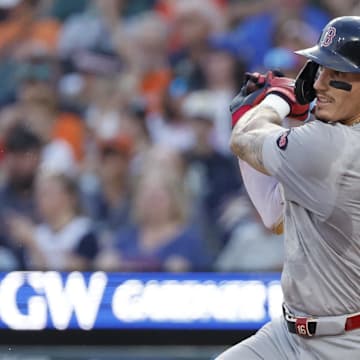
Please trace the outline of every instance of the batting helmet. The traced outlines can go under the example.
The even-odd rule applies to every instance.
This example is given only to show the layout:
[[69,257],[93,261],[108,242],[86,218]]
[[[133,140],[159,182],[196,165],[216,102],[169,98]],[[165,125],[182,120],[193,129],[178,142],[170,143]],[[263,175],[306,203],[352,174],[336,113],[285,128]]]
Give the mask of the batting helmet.
[[360,72],[360,16],[342,16],[334,19],[327,24],[323,30],[317,45],[307,49],[296,51],[296,53],[304,56],[320,65],[342,72]]
[[307,103],[312,101],[315,96],[315,92],[313,86],[317,70],[319,65],[341,72],[347,72],[360,73],[360,16],[343,16],[331,20],[324,28],[317,44],[313,47],[294,52],[309,59],[306,65],[300,72],[296,80],[295,87],[295,91],[297,98],[300,103]]

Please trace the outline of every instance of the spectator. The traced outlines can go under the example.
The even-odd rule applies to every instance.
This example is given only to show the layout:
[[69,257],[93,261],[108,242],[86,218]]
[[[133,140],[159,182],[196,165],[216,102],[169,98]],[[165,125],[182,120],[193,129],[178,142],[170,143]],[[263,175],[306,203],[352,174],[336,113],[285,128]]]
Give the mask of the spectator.
[[0,245],[12,250],[16,256],[18,261],[17,266],[21,269],[24,265],[22,248],[14,242],[7,224],[14,216],[22,216],[30,218],[34,221],[38,220],[34,202],[34,181],[40,163],[42,143],[39,137],[23,126],[18,125],[9,129],[4,140],[4,145],[5,155],[3,161],[3,167],[5,178],[0,191]]
[[336,17],[349,15],[358,16],[360,15],[360,11],[359,2],[356,0],[345,0],[340,2],[336,0],[320,0],[320,3],[325,10],[328,11],[331,17]]
[[72,14],[65,21],[59,34],[58,47],[58,51],[61,57],[65,59],[69,58],[78,51],[86,50],[94,48],[99,48],[103,50],[111,50],[112,46],[111,41],[111,34],[119,19],[120,15],[119,8],[120,4],[119,1],[108,0],[110,1],[89,0],[84,12]]
[[111,51],[105,51],[99,48],[94,48],[90,50],[78,50],[70,58],[71,67],[71,72],[62,77],[60,84],[61,97],[74,104],[80,105],[87,128],[92,136],[97,140],[101,140],[113,137],[115,133],[119,131],[121,119],[121,110],[127,103],[127,96],[132,97],[133,93],[127,89],[124,91],[120,88],[125,81],[122,70],[122,65],[121,61],[115,53]]
[[291,78],[295,78],[299,70],[300,65],[298,56],[290,50],[286,48],[276,47],[271,49],[265,54],[264,61],[264,68],[271,69],[275,69],[279,71],[286,76]]
[[227,203],[230,199],[239,195],[242,187],[241,178],[237,165],[232,156],[223,154],[217,150],[214,145],[213,137],[215,113],[214,110],[214,94],[208,91],[195,91],[187,96],[183,104],[183,111],[185,116],[189,121],[193,131],[195,139],[192,148],[184,154],[187,162],[188,172],[192,186],[193,193],[198,195],[200,210],[202,215],[204,226],[207,231],[208,235],[212,234],[219,246],[224,240],[225,234],[219,225],[218,220]]
[[182,153],[173,148],[169,146],[164,146],[160,144],[154,144],[148,151],[144,157],[142,166],[139,172],[140,176],[146,176],[146,174],[154,172],[159,172],[161,173],[165,171],[178,179],[179,183],[178,184],[179,186],[185,184],[186,178],[185,180],[186,165]]
[[226,34],[215,34],[213,41],[222,42],[239,49],[241,56],[248,64],[250,71],[258,71],[262,68],[265,54],[274,44],[274,35],[278,26],[288,21],[293,20],[304,22],[309,28],[316,32],[321,31],[329,19],[328,14],[320,8],[313,6],[308,0],[271,0],[269,6],[265,5],[262,11],[242,20],[234,30]]
[[154,143],[167,147],[171,147],[178,151],[185,151],[190,147],[194,140],[192,131],[182,115],[181,110],[182,103],[188,91],[180,91],[176,89],[177,85],[172,83],[163,97],[163,113],[159,116],[152,117],[148,123],[152,139]]
[[2,35],[0,41],[0,52],[3,54],[22,54],[34,51],[42,53],[55,54],[59,32],[62,25],[56,19],[44,16],[38,17],[38,11],[39,0],[15,0],[1,3],[4,17],[0,23],[0,30]]
[[208,38],[213,34],[219,31],[223,28],[223,18],[220,10],[215,1],[209,0],[199,0],[195,1],[189,0],[175,0],[169,4],[171,16],[174,24],[173,35],[174,39],[173,48],[170,54],[171,64],[174,71],[175,80],[181,79],[186,87],[187,91],[197,90],[205,87],[205,79],[201,66],[207,62],[207,52],[209,47]]
[[243,208],[242,215],[232,233],[228,242],[218,255],[214,265],[215,270],[226,272],[236,272],[240,271],[247,272],[258,272],[271,271],[276,272],[281,271],[284,257],[284,249],[283,236],[271,233],[263,224],[259,216],[248,198],[243,196],[238,202],[238,206]]
[[56,86],[57,77],[56,72],[56,64],[54,67],[44,58],[34,58],[24,63],[19,70],[19,82],[17,90],[17,102],[10,106],[12,109],[13,122],[22,123],[27,126],[39,136],[44,144],[42,159],[43,164],[46,168],[58,171],[62,171],[75,173],[84,155],[84,151],[85,133],[81,118],[77,114],[62,109],[58,96]]
[[225,154],[230,154],[228,143],[231,133],[231,124],[229,110],[229,103],[241,87],[246,66],[245,62],[237,56],[233,49],[215,44],[210,43],[206,61],[202,66],[205,79],[206,88],[212,95],[211,107],[214,115],[213,138],[213,144],[217,150]]
[[112,139],[104,140],[99,143],[99,154],[96,167],[96,174],[98,181],[95,187],[89,188],[83,187],[85,206],[89,215],[93,220],[100,232],[105,234],[115,232],[119,227],[128,225],[130,218],[131,178],[130,169],[130,164],[132,152],[132,146],[131,139],[122,134]]
[[147,110],[146,103],[143,99],[137,98],[132,101],[122,114],[121,133],[130,138],[132,143],[131,173],[135,175],[142,171],[141,169],[143,165],[144,159],[154,146],[153,140],[151,136],[146,114]]
[[171,79],[172,73],[168,57],[169,39],[169,27],[164,18],[154,11],[147,11],[121,24],[114,35],[114,42],[118,52],[123,61],[126,72],[132,74],[137,84],[139,95],[146,99],[148,110],[152,113],[157,113],[161,112],[161,98],[165,92]]
[[229,0],[226,9],[225,17],[227,25],[231,29],[237,26],[237,25],[251,16],[257,15],[262,12],[271,10],[273,5],[272,1],[268,1],[260,0],[261,1],[244,0],[240,2],[236,0]]
[[44,172],[38,176],[36,186],[36,205],[42,221],[39,225],[34,224],[27,216],[13,216],[8,222],[10,232],[14,241],[24,247],[28,269],[69,271],[76,270],[91,270],[92,261],[98,252],[97,237],[93,230],[91,220],[81,215],[78,189],[75,180],[65,175]]
[[102,269],[128,271],[168,271],[172,272],[206,270],[210,268],[210,261],[209,250],[197,231],[189,221],[189,212],[182,184],[178,182],[178,178],[164,170],[146,173],[142,176],[136,188],[133,205],[134,225],[119,231],[115,239],[117,252],[103,253],[98,260],[98,267]]
[[284,75],[293,78],[295,78],[303,65],[303,60],[293,52],[301,48],[305,48],[310,46],[316,41],[318,36],[313,27],[308,24],[305,20],[299,19],[290,19],[292,18],[282,20],[276,25],[272,36],[273,40],[272,47],[267,50],[263,58],[264,64],[260,70],[276,69],[284,73]]
[[56,49],[58,34],[61,24],[56,20],[50,17],[40,13],[41,2],[37,0],[15,0],[11,1],[0,1],[0,29],[2,35],[0,41],[0,75],[1,79],[0,96],[0,105],[4,105],[15,100],[14,99],[17,85],[15,75],[20,61],[31,55],[40,54],[48,56],[52,56],[56,55]]

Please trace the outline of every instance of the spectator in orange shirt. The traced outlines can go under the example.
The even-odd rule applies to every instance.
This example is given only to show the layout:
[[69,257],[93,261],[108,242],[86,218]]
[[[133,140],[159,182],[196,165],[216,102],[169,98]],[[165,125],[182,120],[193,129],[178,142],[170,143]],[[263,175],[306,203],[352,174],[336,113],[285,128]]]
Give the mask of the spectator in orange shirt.
[[[65,162],[76,168],[82,160],[84,155],[85,129],[82,120],[78,114],[65,110],[61,107],[57,92],[56,63],[49,59],[40,57],[41,58],[33,58],[22,65],[19,74],[20,81],[17,91],[17,102],[11,106],[14,112],[15,122],[22,122],[29,126],[32,130],[38,134],[46,145],[44,149],[45,153],[45,157],[49,157],[49,162],[53,165],[60,166],[60,161],[58,157],[59,162],[46,155],[47,151],[55,155],[54,150],[58,156],[58,152],[61,146],[61,153],[67,152],[66,159],[61,155],[65,168]],[[53,146],[56,141],[57,145]]]
[[7,4],[2,5],[2,12],[4,19],[0,23],[0,53],[18,53],[27,52],[31,47],[35,47],[40,51],[54,54],[56,50],[58,35],[61,24],[53,18],[47,17],[42,18],[38,16],[38,10],[39,0],[15,0]]
[[137,81],[139,93],[145,97],[148,103],[150,112],[157,112],[161,110],[161,98],[165,92],[171,79],[172,74],[168,58],[169,26],[163,17],[153,11],[148,11],[136,16],[131,20],[121,25],[114,34],[114,42],[118,52],[125,63],[126,70],[132,74]]

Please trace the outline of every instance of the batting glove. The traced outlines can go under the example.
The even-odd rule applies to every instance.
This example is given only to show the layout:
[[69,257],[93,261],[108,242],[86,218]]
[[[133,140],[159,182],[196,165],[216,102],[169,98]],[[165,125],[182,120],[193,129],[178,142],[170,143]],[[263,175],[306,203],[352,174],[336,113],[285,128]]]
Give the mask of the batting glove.
[[307,119],[309,112],[309,104],[301,105],[297,102],[294,91],[295,81],[296,80],[284,77],[278,72],[269,71],[265,75],[257,73],[245,73],[244,84],[239,93],[232,101],[230,105],[230,109],[232,117],[232,128],[244,114],[253,107],[261,102],[267,95],[272,94],[279,96],[289,104],[290,110],[288,116],[297,120],[303,121]]
[[234,127],[240,118],[249,110],[253,107],[261,102],[265,98],[267,89],[266,84],[266,76],[259,73],[245,73],[243,84],[238,94],[232,101],[230,105],[230,110],[232,117],[232,127]]

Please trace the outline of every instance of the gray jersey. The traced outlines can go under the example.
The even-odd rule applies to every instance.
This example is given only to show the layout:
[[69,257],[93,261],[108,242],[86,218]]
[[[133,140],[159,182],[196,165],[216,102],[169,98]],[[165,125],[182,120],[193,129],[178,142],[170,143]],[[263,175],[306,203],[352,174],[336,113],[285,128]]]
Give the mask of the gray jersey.
[[264,166],[272,175],[278,179],[284,188],[285,206],[285,258],[282,279],[282,285],[285,301],[295,313],[321,316],[347,314],[360,311],[360,125],[346,126],[339,123],[327,124],[316,120],[303,126],[287,130],[282,130],[267,137],[263,147]]

